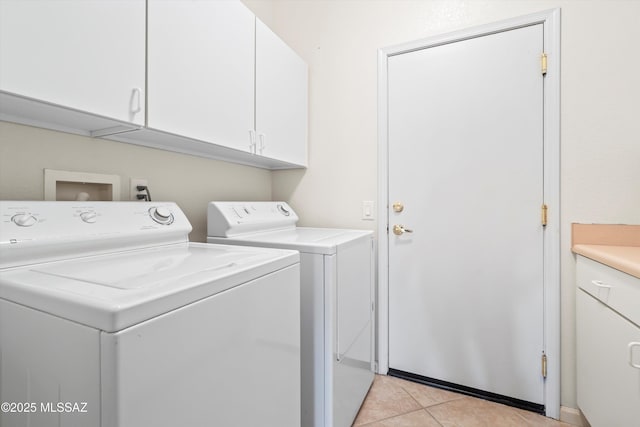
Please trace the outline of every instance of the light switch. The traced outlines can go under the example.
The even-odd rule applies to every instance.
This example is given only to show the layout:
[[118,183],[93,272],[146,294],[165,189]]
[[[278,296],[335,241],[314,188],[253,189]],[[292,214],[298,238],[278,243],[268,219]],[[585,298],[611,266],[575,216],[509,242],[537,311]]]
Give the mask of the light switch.
[[374,220],[375,216],[374,215],[374,202],[372,201],[363,201],[362,204],[362,220]]

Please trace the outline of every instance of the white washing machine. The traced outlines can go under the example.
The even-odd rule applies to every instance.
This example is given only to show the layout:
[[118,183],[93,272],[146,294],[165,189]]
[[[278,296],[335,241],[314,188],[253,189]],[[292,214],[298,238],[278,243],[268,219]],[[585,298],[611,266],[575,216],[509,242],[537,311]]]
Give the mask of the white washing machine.
[[190,223],[174,203],[116,202],[25,202],[1,201],[0,206],[0,403],[0,424],[4,427],[32,426],[103,427],[300,426],[299,255],[296,251],[188,243]]
[[298,250],[301,258],[302,426],[307,427],[342,427],[351,426],[373,380],[374,374],[374,252],[373,235],[371,231],[296,227],[298,216],[285,202],[211,202],[208,206],[208,242]]

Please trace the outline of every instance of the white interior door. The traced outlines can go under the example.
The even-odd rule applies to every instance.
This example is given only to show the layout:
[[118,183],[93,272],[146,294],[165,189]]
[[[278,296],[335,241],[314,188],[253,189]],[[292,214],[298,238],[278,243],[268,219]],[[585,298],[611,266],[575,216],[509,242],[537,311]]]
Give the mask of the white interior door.
[[[543,49],[543,24],[537,24],[439,45],[388,57],[388,184],[389,228],[388,247],[389,305],[389,368],[542,405],[544,381],[540,372],[543,347],[543,228],[540,217],[543,194],[543,78],[539,60]],[[407,231],[396,236],[392,226],[402,225]],[[400,213],[393,209],[395,201],[404,205]]]

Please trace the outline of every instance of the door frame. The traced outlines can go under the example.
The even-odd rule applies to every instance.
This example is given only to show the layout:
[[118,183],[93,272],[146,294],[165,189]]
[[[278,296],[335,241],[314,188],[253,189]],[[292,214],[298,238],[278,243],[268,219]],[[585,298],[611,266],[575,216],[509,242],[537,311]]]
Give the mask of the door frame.
[[378,373],[387,374],[389,367],[389,248],[388,229],[389,225],[388,208],[388,57],[423,49],[538,24],[543,24],[543,42],[548,61],[543,86],[543,140],[544,183],[543,192],[544,202],[548,207],[548,221],[543,238],[544,255],[543,314],[543,345],[547,360],[547,377],[544,384],[544,403],[547,416],[558,419],[560,415],[560,185],[560,9],[558,8],[532,14],[389,47],[378,49],[378,247],[377,368]]

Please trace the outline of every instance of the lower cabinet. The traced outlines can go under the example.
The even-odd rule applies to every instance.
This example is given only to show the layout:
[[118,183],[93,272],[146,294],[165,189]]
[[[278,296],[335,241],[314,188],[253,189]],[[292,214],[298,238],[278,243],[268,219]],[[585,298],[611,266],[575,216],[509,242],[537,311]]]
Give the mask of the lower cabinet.
[[[578,405],[592,427],[640,427],[640,327],[607,305],[611,295],[616,291],[616,284],[600,280],[601,276],[595,269],[590,277],[584,274],[583,262],[595,263],[589,260],[581,260],[579,256],[578,271],[578,284],[576,305],[577,321],[577,397]],[[593,281],[605,291],[590,293],[588,286],[580,287],[585,280],[590,285]],[[605,276],[610,268],[601,264]],[[640,286],[636,289],[640,297]],[[640,298],[636,302],[640,308]]]

